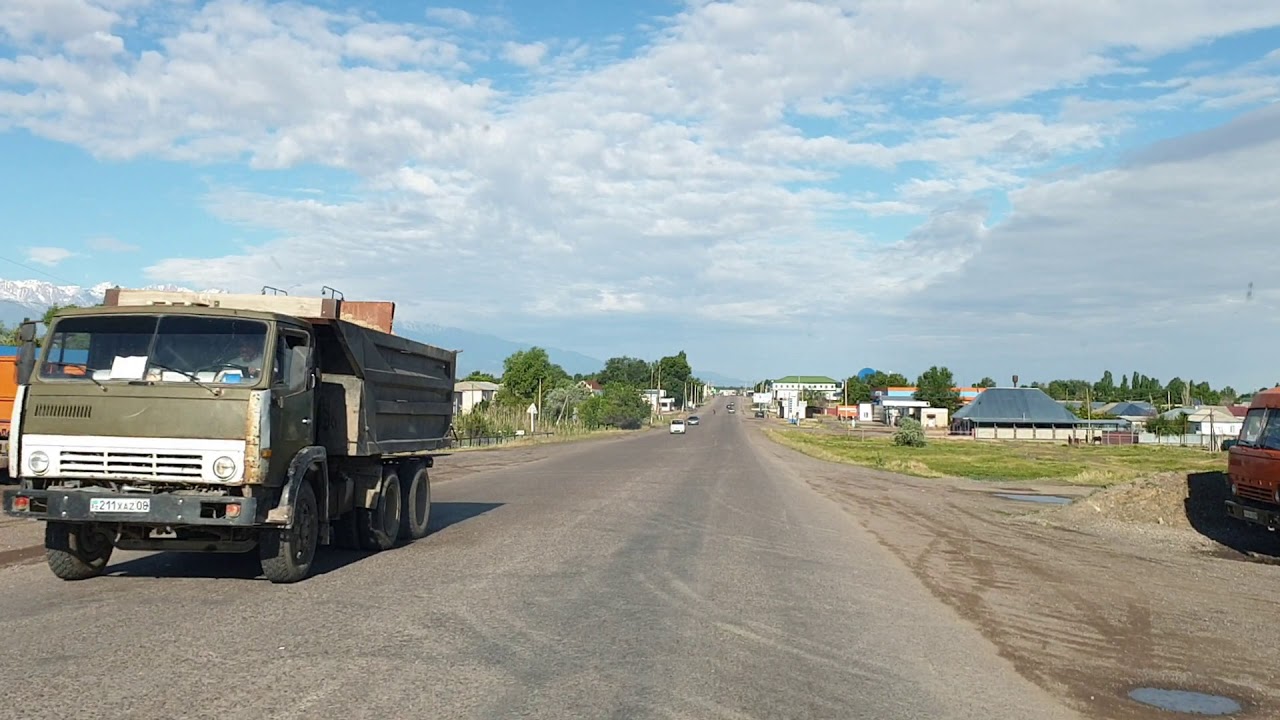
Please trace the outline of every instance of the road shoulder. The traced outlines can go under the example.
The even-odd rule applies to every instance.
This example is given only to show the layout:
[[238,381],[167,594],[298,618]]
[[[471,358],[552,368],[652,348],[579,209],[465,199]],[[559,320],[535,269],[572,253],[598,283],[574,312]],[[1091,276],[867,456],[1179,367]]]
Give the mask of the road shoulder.
[[1153,686],[1225,694],[1243,702],[1250,717],[1275,717],[1280,704],[1274,673],[1280,665],[1280,648],[1266,619],[1254,628],[1249,619],[1273,616],[1276,567],[1230,560],[1198,543],[1169,543],[1173,530],[1069,526],[1051,521],[1055,509],[997,498],[991,491],[1019,489],[963,480],[918,478],[820,460],[775,443],[753,428],[751,434],[759,450],[793,467],[810,487],[838,504],[900,560],[937,597],[982,631],[1023,676],[1066,700],[1088,717],[1151,718],[1163,716],[1127,699],[1134,687]]

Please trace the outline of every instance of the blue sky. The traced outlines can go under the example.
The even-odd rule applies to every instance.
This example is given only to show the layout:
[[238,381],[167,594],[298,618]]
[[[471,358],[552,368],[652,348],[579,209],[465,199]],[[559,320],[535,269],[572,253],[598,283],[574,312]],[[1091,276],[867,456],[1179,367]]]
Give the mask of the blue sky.
[[[1246,387],[1276,382],[1262,339],[1256,352],[1229,352],[1274,323],[1280,290],[1249,270],[1280,261],[1274,189],[1280,130],[1266,131],[1280,95],[1280,5],[1247,1],[962,3],[764,2],[484,2],[428,7],[419,3],[96,0],[13,0],[0,10],[0,173],[0,278],[134,285],[161,283],[255,291],[263,284],[300,288],[339,287],[350,297],[394,298],[404,317],[608,356],[688,350],[695,365],[743,378],[806,372],[839,375],[868,365],[915,374],[933,364],[949,364],[960,376],[1097,377],[1102,370],[1202,377]],[[1238,127],[1263,128],[1243,147]]]

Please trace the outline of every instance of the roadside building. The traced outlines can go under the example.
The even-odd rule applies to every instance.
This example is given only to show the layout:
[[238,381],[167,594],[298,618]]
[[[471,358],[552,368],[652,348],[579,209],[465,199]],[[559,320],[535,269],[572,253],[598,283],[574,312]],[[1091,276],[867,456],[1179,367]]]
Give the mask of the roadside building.
[[952,430],[979,439],[1040,440],[1066,441],[1079,439],[1095,431],[1115,430],[1128,423],[1121,421],[1087,421],[1079,418],[1065,407],[1037,388],[991,388],[980,394],[971,402],[957,411],[953,417]]
[[1162,414],[1163,419],[1180,420],[1183,413],[1187,415],[1186,435],[1212,435],[1218,437],[1234,437],[1238,435],[1243,425],[1243,418],[1237,417],[1224,407],[1218,406],[1177,407]]
[[578,383],[578,386],[589,391],[594,395],[601,395],[603,391],[602,385],[597,380],[583,380]]
[[486,381],[461,381],[455,383],[454,392],[454,414],[466,414],[472,412],[474,408],[482,402],[491,402],[501,386],[495,383]]
[[1141,431],[1149,419],[1156,416],[1158,411],[1151,403],[1143,401],[1122,401],[1105,404],[1100,410],[1101,414],[1125,420],[1136,430]]
[[673,412],[675,408],[675,398],[667,395],[665,389],[645,389],[641,391],[641,395],[650,406],[652,413],[666,413]]
[[775,392],[775,397],[784,397],[790,395],[802,398],[806,392],[810,391],[819,393],[828,400],[832,401],[840,399],[841,384],[833,378],[822,376],[814,376],[792,375],[770,381],[770,389]]

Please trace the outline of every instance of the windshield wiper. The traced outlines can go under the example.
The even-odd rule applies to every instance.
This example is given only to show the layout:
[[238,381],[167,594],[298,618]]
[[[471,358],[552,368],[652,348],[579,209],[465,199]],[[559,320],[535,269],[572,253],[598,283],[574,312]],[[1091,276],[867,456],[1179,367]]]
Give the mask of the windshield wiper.
[[220,390],[207,385],[198,379],[195,374],[182,370],[164,365],[159,363],[151,362],[150,365],[165,371],[175,372],[186,377],[194,383],[207,390],[216,396],[221,395]]

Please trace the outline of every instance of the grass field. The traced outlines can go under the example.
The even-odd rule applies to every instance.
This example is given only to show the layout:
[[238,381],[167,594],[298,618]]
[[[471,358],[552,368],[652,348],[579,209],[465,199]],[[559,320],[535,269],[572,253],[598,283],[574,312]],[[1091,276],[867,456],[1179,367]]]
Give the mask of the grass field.
[[1105,486],[1163,472],[1192,472],[1225,470],[1226,455],[1192,448],[1148,446],[1070,446],[1054,443],[1010,442],[982,442],[963,440],[931,440],[925,448],[897,447],[887,438],[858,438],[806,433],[802,431],[768,429],[767,434],[776,441],[815,457],[923,477],[955,477],[999,481],[1054,480],[1083,485]]

